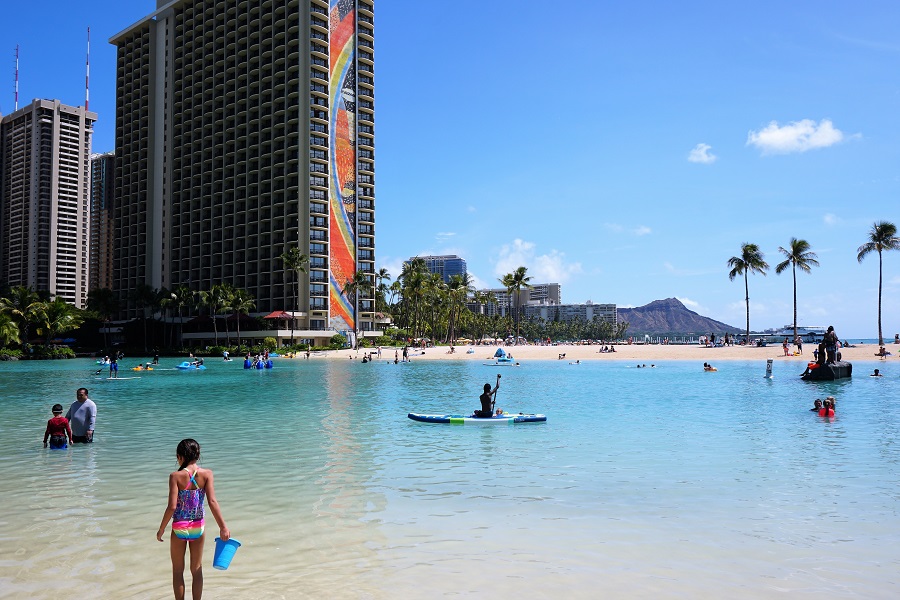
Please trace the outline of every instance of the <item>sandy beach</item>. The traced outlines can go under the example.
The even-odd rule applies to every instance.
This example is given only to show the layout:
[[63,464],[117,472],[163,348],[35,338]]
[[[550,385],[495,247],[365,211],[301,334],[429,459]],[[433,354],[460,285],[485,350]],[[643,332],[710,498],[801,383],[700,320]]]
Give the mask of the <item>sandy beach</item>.
[[[517,360],[558,360],[563,353],[565,361],[613,360],[634,362],[644,364],[670,360],[707,362],[714,365],[717,361],[746,360],[763,362],[770,358],[780,362],[793,362],[801,372],[805,367],[805,363],[813,360],[813,346],[804,344],[803,355],[784,356],[781,345],[770,345],[763,347],[750,346],[708,347],[698,345],[615,345],[615,352],[600,353],[601,345],[564,345],[542,346],[535,345],[501,346]],[[498,346],[458,346],[452,355],[446,345],[423,349],[410,349],[411,360],[465,360],[482,362],[491,360]],[[882,361],[876,354],[880,348],[874,344],[859,344],[840,349],[844,361]],[[314,353],[314,357],[326,356],[330,358],[341,359],[362,357],[364,350],[358,352],[345,350],[322,353]],[[892,354],[882,362],[896,361],[900,353],[900,345],[886,344],[886,351]],[[383,347],[381,360],[392,359],[396,349],[402,356],[402,349],[391,347]],[[791,353],[796,349],[791,345]]]

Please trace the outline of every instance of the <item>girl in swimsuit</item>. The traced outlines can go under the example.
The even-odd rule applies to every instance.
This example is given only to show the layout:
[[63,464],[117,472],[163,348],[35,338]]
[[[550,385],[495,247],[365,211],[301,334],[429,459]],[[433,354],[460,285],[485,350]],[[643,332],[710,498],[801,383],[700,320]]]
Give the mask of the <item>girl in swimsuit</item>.
[[169,521],[173,520],[170,548],[173,571],[173,587],[176,600],[183,600],[185,592],[184,573],[186,547],[190,547],[190,568],[192,576],[192,598],[201,598],[203,584],[202,557],[204,538],[204,497],[208,503],[210,510],[220,529],[220,538],[226,542],[230,537],[230,532],[225,523],[215,495],[212,470],[198,467],[197,462],[200,457],[200,446],[194,439],[185,439],[179,443],[176,452],[179,469],[169,475],[169,487],[168,504],[156,537],[161,543]]

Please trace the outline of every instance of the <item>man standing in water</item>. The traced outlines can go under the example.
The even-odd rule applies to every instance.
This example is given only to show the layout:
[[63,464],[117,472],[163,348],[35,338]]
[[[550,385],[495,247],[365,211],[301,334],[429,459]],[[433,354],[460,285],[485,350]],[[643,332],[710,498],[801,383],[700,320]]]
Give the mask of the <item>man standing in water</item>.
[[79,388],[76,393],[76,401],[72,403],[66,415],[70,423],[72,431],[72,443],[92,443],[97,410],[95,403],[88,398],[88,390],[85,388]]

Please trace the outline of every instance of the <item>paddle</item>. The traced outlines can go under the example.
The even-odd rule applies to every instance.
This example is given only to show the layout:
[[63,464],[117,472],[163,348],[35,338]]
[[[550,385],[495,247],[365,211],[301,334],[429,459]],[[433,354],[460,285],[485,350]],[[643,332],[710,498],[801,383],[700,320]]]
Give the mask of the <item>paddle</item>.
[[493,416],[495,406],[496,398],[497,392],[498,394],[499,385],[499,381],[502,375],[498,374],[497,376],[497,380],[493,397],[491,405],[491,412]]

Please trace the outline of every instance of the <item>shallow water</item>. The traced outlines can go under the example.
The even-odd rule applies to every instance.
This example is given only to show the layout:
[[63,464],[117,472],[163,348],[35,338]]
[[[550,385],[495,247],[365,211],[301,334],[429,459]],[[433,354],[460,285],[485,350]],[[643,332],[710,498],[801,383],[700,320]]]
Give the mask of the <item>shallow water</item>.
[[[175,468],[174,448],[184,436],[200,440],[204,465],[215,470],[217,494],[233,536],[243,543],[228,572],[210,569],[215,523],[209,515],[205,594],[214,598],[407,598],[516,596],[520,598],[767,598],[780,593],[819,598],[896,598],[900,589],[900,415],[896,408],[900,369],[879,361],[855,364],[856,378],[830,383],[807,383],[776,364],[775,379],[764,380],[765,364],[729,362],[706,374],[693,361],[669,362],[645,370],[617,361],[569,365],[553,360],[504,369],[497,405],[507,410],[548,414],[548,423],[493,427],[429,425],[408,420],[406,412],[465,412],[477,407],[481,385],[495,379],[496,369],[469,362],[438,361],[397,364],[277,359],[273,371],[243,371],[240,362],[207,361],[204,373],[157,370],[123,382],[94,378],[92,360],[0,363],[0,573],[0,598],[51,598],[72,591],[84,598],[165,598],[171,596],[168,545],[154,539],[165,506],[167,474]],[[70,404],[79,386],[87,386],[99,412],[96,444],[50,452],[39,444],[52,403]],[[813,398],[836,395],[838,417],[828,421],[809,413]],[[887,373],[880,379],[864,376],[877,366]]]

